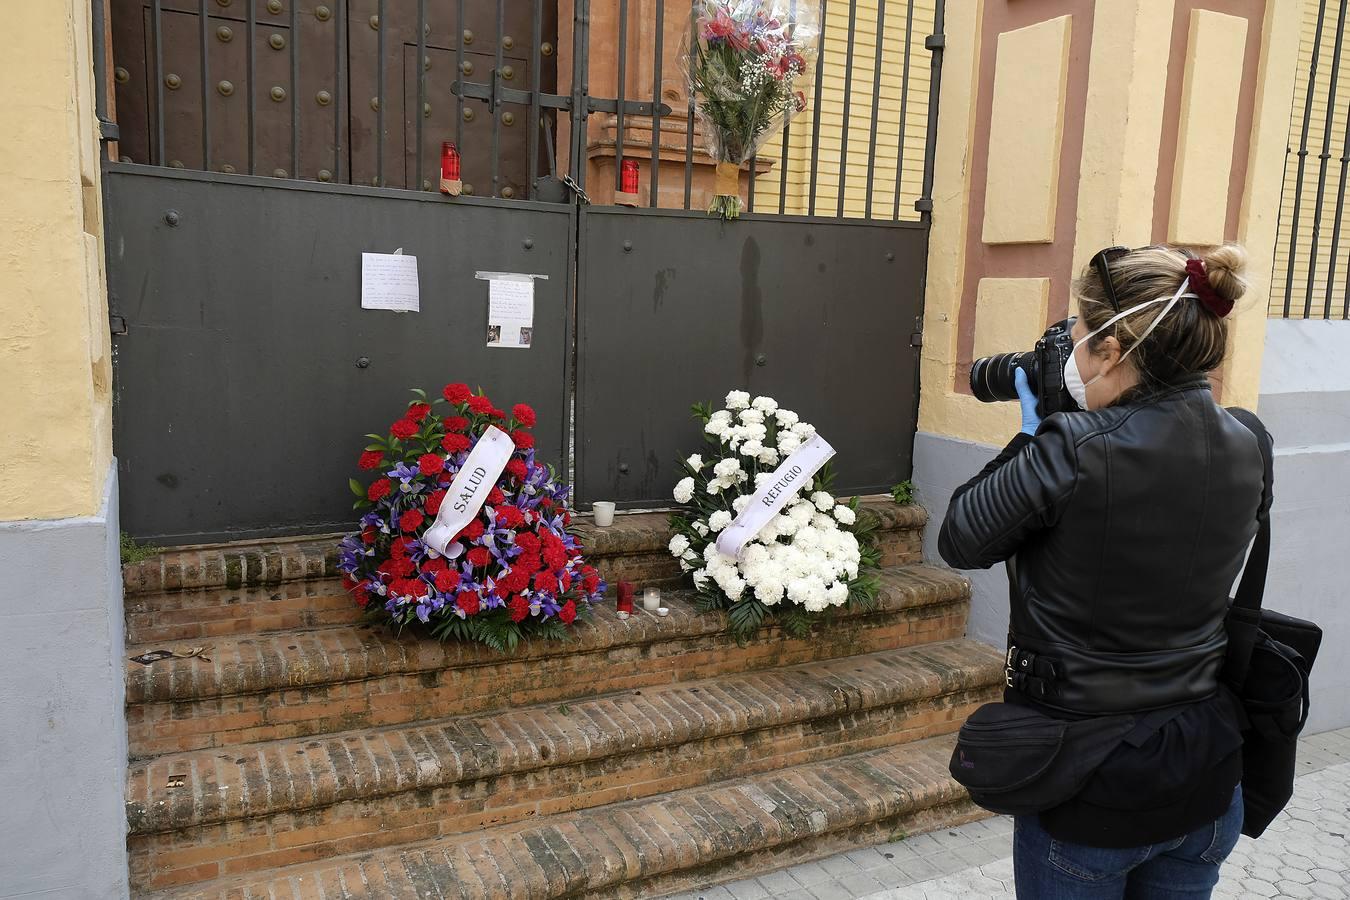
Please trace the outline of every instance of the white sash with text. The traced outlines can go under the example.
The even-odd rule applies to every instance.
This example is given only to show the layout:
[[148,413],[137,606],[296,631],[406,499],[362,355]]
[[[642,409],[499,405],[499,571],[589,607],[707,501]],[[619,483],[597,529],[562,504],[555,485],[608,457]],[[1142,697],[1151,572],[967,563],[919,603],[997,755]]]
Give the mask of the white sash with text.
[[836,452],[820,435],[816,434],[805,442],[776,468],[769,479],[754,493],[749,504],[719,536],[716,542],[717,549],[725,555],[738,557],[743,547],[761,531]]
[[478,514],[492,488],[496,484],[515,449],[514,443],[508,434],[494,426],[489,426],[480,438],[449,487],[433,524],[423,535],[422,540],[429,547],[444,555],[453,540]]

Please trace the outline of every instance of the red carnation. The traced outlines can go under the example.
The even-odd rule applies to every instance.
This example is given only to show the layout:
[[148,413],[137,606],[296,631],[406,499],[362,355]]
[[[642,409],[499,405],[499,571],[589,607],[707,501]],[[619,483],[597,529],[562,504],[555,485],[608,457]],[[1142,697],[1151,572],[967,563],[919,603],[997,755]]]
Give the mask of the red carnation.
[[415,579],[411,579],[408,584],[409,593],[418,598],[426,596],[429,592],[429,587],[427,583],[419,578]]
[[448,566],[446,560],[442,557],[435,557],[437,558],[424,560],[420,567],[422,572],[434,575],[447,570]]
[[542,560],[537,553],[529,553],[527,552],[518,557],[513,563],[513,568],[521,570],[531,574],[538,571],[542,568]]
[[452,592],[460,585],[460,574],[455,570],[447,569],[436,574],[435,579],[435,585],[438,590],[444,593]]
[[367,498],[372,501],[377,501],[389,494],[391,490],[391,481],[387,478],[381,478],[372,483],[368,488],[367,493]]
[[511,571],[497,582],[498,587],[503,589],[507,593],[519,592],[528,588],[530,581],[530,572],[525,568],[513,567]]
[[414,531],[423,524],[425,518],[422,512],[416,509],[412,509],[404,512],[399,518],[400,529],[405,532],[410,532]]
[[407,418],[399,420],[390,426],[390,433],[395,437],[399,439],[407,439],[416,434],[419,429],[416,422]]
[[545,571],[541,571],[534,576],[534,584],[535,590],[554,594],[558,593],[558,580],[552,573]]
[[486,502],[491,505],[499,505],[505,501],[505,496],[499,487],[494,486],[488,496]]
[[479,611],[480,601],[478,593],[470,591],[464,591],[459,593],[455,601],[457,606],[467,615],[474,615]]
[[402,536],[398,536],[391,544],[390,551],[391,557],[397,559],[406,556],[408,551],[408,539]]
[[533,436],[527,432],[520,430],[516,430],[511,433],[511,437],[517,449],[525,450],[534,447],[535,443]]
[[355,600],[358,606],[363,608],[367,606],[369,602],[369,595],[367,589],[362,586],[358,586],[354,593]]
[[526,427],[533,427],[536,423],[536,413],[529,405],[523,404],[516,404],[512,410],[513,418],[522,425]]
[[521,459],[512,459],[505,465],[505,472],[512,477],[519,481],[524,481],[527,475],[527,471],[526,464]]
[[491,554],[485,547],[476,547],[469,551],[466,557],[468,561],[472,566],[479,567],[486,566],[491,560]]
[[502,410],[501,410],[494,407],[488,411],[488,415],[492,418],[497,419],[506,419],[506,413]]
[[468,386],[463,383],[453,383],[445,386],[443,390],[443,395],[447,401],[456,404],[460,404],[471,398],[471,392]]
[[586,576],[583,581],[583,590],[588,594],[593,594],[598,590],[599,584],[599,576],[592,574]]
[[519,508],[512,506],[503,506],[497,512],[497,521],[499,525],[508,528],[518,528],[524,523],[524,516]]
[[414,560],[407,556],[390,560],[391,568],[394,574],[405,577],[413,575],[415,570],[416,565]]
[[564,568],[567,561],[565,552],[561,548],[549,547],[543,551],[543,559],[548,568],[555,571]]
[[429,413],[431,408],[429,404],[420,402],[411,403],[405,417],[416,422],[421,422]]
[[518,623],[526,618],[529,613],[529,603],[523,595],[517,594],[509,601],[508,607],[511,621]]
[[443,449],[450,453],[456,453],[469,449],[470,445],[470,441],[468,437],[463,434],[457,433],[452,433],[446,435],[442,440],[441,445]]
[[564,624],[569,625],[576,619],[577,611],[574,601],[569,599],[558,612],[558,617]]
[[490,399],[484,396],[475,395],[468,398],[468,405],[470,410],[477,414],[486,414],[493,410],[493,405]]
[[444,419],[443,424],[446,432],[459,431],[463,431],[469,427],[469,420],[461,416],[452,416]]
[[431,516],[437,515],[444,499],[447,493],[445,489],[440,489],[431,493],[427,498],[425,502],[425,509],[427,514]]
[[373,526],[366,526],[362,531],[361,536],[363,543],[367,545],[373,545],[376,540],[376,532]]
[[444,470],[445,458],[437,454],[429,453],[419,457],[418,464],[419,470],[422,475],[435,475]]
[[539,550],[541,546],[538,536],[532,532],[525,532],[515,536],[515,544],[528,554],[536,554]]
[[508,575],[496,581],[493,588],[493,593],[500,598],[505,599],[515,590],[523,590],[523,587],[515,588],[512,587],[512,581]]
[[384,458],[382,451],[367,451],[362,453],[358,464],[360,469],[365,470],[371,470],[379,468],[383,462]]
[[564,571],[559,578],[559,583],[560,593],[565,593],[570,590],[572,583],[572,577],[570,573]]
[[474,541],[481,537],[485,531],[485,526],[481,519],[473,519],[459,534],[456,538],[470,541]]

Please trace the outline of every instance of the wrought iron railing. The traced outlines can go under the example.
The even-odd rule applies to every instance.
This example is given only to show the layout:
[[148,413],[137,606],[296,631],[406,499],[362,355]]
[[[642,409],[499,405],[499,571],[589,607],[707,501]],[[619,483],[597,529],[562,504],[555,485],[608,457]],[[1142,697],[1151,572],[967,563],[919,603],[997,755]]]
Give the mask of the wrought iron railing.
[[[625,157],[646,161],[645,203],[666,208],[694,207],[700,167],[707,167],[689,94],[671,72],[680,33],[693,27],[693,16],[654,0],[630,16],[630,0],[574,0],[570,11],[546,0],[330,0],[312,5],[295,0],[93,0],[95,15],[111,12],[112,54],[104,46],[102,29],[95,28],[96,67],[112,74],[114,105],[99,78],[99,110],[107,137],[120,137],[116,160],[200,170],[416,189],[435,189],[439,142],[452,139],[464,157],[466,192],[506,199],[564,200],[566,175],[582,191],[598,172],[619,191]],[[820,0],[817,66],[806,86],[812,108],[748,163],[748,211],[897,220],[923,218],[931,208],[932,156],[942,46],[943,0]],[[607,97],[591,92],[596,46],[605,48]],[[531,34],[527,52],[512,35]],[[918,138],[925,152],[906,151]],[[634,66],[634,41],[642,51]]]

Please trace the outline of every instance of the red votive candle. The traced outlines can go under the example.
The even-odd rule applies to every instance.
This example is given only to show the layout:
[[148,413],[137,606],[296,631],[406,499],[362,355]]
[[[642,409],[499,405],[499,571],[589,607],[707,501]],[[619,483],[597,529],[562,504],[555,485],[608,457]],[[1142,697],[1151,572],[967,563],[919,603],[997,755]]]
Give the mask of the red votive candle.
[[461,161],[459,152],[453,142],[442,142],[440,192],[455,195],[459,194],[461,183]]
[[635,592],[635,584],[625,581],[618,582],[618,597],[615,610],[632,614]]
[[628,194],[636,194],[639,189],[639,162],[635,159],[623,159],[621,170],[621,191]]

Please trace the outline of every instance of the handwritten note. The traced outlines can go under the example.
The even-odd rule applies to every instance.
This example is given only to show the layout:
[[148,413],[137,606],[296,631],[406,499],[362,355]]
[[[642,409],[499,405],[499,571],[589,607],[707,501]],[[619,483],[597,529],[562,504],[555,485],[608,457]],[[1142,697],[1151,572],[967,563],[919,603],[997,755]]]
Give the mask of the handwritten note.
[[420,294],[417,263],[417,258],[411,255],[375,253],[362,253],[361,306],[366,309],[380,309],[401,312],[420,312]]
[[534,280],[528,276],[514,278],[508,277],[497,277],[489,280],[488,336],[487,347],[530,348],[533,340]]

